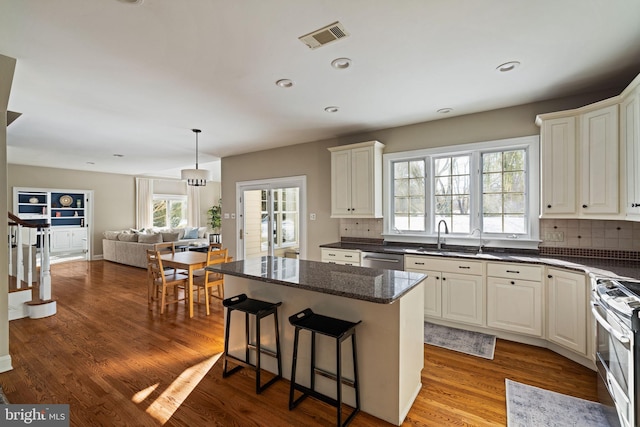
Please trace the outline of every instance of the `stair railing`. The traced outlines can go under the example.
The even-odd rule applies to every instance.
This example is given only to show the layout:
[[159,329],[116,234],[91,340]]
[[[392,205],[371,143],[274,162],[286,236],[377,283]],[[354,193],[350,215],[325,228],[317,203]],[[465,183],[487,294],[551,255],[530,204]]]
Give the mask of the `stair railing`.
[[33,223],[25,221],[8,211],[8,239],[9,249],[8,253],[9,271],[9,276],[15,276],[16,289],[22,289],[25,283],[27,288],[33,286],[33,273],[37,266],[38,260],[40,265],[38,281],[38,300],[43,301],[51,300],[50,255],[49,251],[50,227],[49,223]]

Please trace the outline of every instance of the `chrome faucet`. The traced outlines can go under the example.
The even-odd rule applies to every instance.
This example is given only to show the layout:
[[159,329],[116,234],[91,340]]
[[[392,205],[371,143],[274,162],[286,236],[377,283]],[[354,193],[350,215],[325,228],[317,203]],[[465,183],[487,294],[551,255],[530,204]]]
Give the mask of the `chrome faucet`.
[[479,233],[479,238],[478,253],[483,253],[482,247],[483,245],[482,234],[482,230],[479,228],[475,228],[477,229],[472,230],[471,235],[473,235],[477,230]]
[[448,227],[445,220],[440,220],[437,227],[437,249],[440,250],[441,250],[440,228],[441,224],[444,224],[445,230],[445,234],[448,234],[449,232]]

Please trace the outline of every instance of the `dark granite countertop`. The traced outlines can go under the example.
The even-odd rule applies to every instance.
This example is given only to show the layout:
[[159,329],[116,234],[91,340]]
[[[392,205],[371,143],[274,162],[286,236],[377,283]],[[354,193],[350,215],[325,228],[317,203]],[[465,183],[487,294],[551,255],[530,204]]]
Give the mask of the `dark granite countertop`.
[[320,245],[321,248],[360,250],[366,252],[388,253],[410,255],[438,256],[447,257],[473,259],[486,261],[515,262],[537,264],[570,269],[594,275],[600,277],[619,277],[640,280],[640,261],[628,260],[541,255],[535,250],[510,251],[501,249],[497,250],[488,248],[482,253],[477,253],[477,248],[468,249],[453,247],[439,251],[432,245],[371,244],[354,242],[337,242],[328,244]]
[[348,266],[289,258],[273,257],[259,257],[206,267],[212,271],[219,271],[227,275],[246,278],[268,283],[286,286],[349,298],[384,304],[393,303],[423,281],[427,276],[421,273]]

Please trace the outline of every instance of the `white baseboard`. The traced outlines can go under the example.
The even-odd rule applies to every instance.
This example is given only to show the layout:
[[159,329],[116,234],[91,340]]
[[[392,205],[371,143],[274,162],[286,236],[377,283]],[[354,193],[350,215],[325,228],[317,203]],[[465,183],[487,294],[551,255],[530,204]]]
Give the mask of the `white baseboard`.
[[32,293],[31,289],[27,289],[27,290],[12,292],[9,293],[8,302],[8,317],[9,321],[23,318],[28,317],[28,311],[27,307],[25,303],[32,300]]
[[0,356],[0,373],[9,371],[13,369],[11,362],[11,356],[9,355],[3,355],[5,356]]
[[27,305],[28,309],[29,317],[33,319],[37,319],[51,316],[56,314],[57,310],[57,306],[56,301],[53,300],[43,304],[31,305]]

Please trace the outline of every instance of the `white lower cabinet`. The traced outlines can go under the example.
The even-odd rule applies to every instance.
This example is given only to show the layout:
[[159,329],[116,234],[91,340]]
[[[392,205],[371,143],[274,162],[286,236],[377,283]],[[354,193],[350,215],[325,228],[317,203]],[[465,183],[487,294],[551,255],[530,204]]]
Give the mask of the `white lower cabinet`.
[[477,325],[483,325],[484,321],[484,302],[483,276],[477,276],[442,272],[442,317],[445,319]]
[[521,335],[526,343],[528,339],[544,340],[575,353],[582,362],[593,351],[587,337],[591,333],[588,323],[588,284],[586,275],[579,272],[535,264],[511,262],[479,261],[449,257],[405,255],[405,270],[423,273],[428,276],[424,283],[424,320],[439,319],[459,323],[462,329],[465,324],[484,327],[497,333],[501,331]]
[[587,283],[585,275],[554,268],[547,268],[547,340],[548,340],[583,355],[587,354],[587,313],[586,309],[587,299]]
[[338,249],[321,248],[321,254],[322,262],[332,263],[344,265],[359,266],[361,265],[361,252],[358,250]]
[[424,308],[426,317],[435,317],[468,324],[479,325],[484,325],[484,286],[482,262],[453,259],[444,259],[440,257],[414,256],[405,256],[405,270],[426,273],[428,277],[425,283],[425,301]]
[[51,232],[51,252],[81,252],[85,250],[87,236],[87,232],[86,228],[65,228],[63,229],[53,229]]
[[493,328],[539,337],[543,335],[542,272],[542,267],[538,266],[513,263],[487,263],[487,326]]

